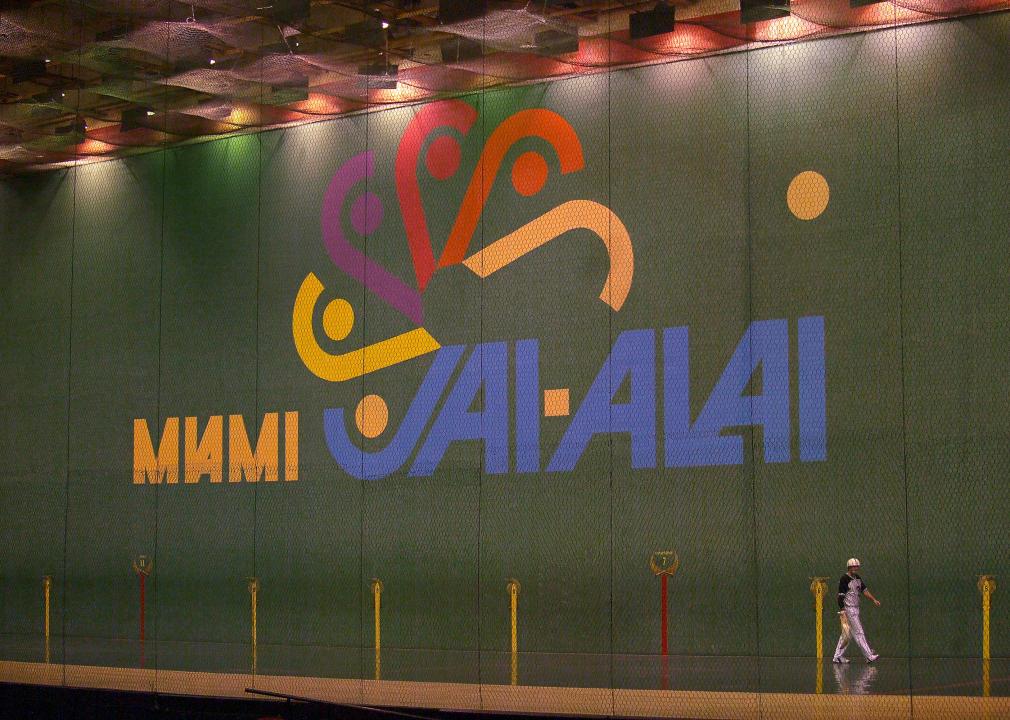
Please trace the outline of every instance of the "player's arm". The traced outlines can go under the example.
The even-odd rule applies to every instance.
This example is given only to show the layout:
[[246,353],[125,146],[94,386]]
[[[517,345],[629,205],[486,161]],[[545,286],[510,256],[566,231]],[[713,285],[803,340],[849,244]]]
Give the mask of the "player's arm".
[[866,588],[864,587],[862,594],[872,601],[878,608],[881,604],[880,601],[874,597],[872,593]]
[[839,587],[837,597],[838,606],[840,611],[844,611],[844,599],[848,589],[849,577],[847,574],[842,576],[839,582]]

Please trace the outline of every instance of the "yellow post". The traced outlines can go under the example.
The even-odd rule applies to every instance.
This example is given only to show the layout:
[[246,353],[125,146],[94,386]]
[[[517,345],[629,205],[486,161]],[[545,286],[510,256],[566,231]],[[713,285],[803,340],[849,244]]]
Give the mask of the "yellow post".
[[983,671],[983,696],[990,697],[990,661],[991,657],[990,636],[990,624],[991,596],[996,588],[995,575],[980,575],[977,585],[982,597],[982,649]]
[[46,664],[50,663],[50,600],[52,580],[49,575],[43,577],[44,603],[44,660]]
[[383,590],[383,584],[379,579],[373,578],[371,582],[371,586],[373,594],[374,614],[374,646],[375,650],[374,671],[376,680],[381,680],[381,594]]
[[827,592],[826,577],[813,577],[809,590],[814,594],[815,602],[816,656],[818,660],[823,659],[823,601]]
[[811,581],[810,590],[814,596],[815,604],[815,627],[817,668],[815,693],[823,694],[823,601],[827,591],[827,577],[813,577]]
[[509,578],[507,585],[510,598],[510,620],[511,642],[511,684],[514,686],[518,684],[518,656],[517,623],[518,597],[520,588],[519,581]]
[[255,577],[249,578],[248,587],[251,597],[251,665],[252,673],[256,675],[257,667],[257,599],[259,588],[259,582]]

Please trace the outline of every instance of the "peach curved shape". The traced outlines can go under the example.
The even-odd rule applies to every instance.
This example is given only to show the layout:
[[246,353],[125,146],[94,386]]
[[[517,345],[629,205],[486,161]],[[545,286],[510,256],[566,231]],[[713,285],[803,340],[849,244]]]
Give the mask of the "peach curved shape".
[[575,200],[566,202],[489,245],[463,261],[464,265],[481,278],[485,278],[564,233],[576,229],[587,229],[599,236],[606,247],[610,260],[610,268],[600,298],[617,312],[622,307],[630,291],[634,270],[634,256],[631,238],[624,224],[611,209],[597,202],[586,200]]
[[296,296],[292,317],[292,330],[295,347],[303,363],[317,377],[330,382],[342,382],[409,360],[439,349],[440,345],[424,328],[419,328],[347,353],[333,355],[323,350],[316,341],[313,329],[313,311],[324,288],[320,280],[311,271],[303,281]]
[[500,168],[509,149],[519,140],[525,137],[540,137],[554,147],[559,159],[561,174],[567,174],[580,170],[585,166],[581,143],[573,127],[560,115],[552,111],[543,109],[529,109],[515,113],[500,124],[491,134],[487,140],[440,259],[439,266],[444,267],[462,262]]

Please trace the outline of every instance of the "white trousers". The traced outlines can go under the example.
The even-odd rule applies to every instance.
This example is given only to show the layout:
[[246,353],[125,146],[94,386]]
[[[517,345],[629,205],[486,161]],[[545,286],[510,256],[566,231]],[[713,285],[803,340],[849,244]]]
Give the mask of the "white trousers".
[[849,644],[850,637],[856,644],[867,660],[874,654],[867,641],[865,635],[860,619],[859,609],[846,607],[845,612],[851,633],[847,636],[844,632],[840,635],[834,656],[835,659],[843,657]]

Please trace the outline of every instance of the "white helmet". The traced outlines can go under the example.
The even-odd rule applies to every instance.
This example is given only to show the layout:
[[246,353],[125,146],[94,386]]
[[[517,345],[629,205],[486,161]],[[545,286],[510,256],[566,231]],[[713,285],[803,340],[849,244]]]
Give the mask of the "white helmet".
[[859,567],[861,564],[858,558],[852,558],[848,559],[847,564],[847,568],[855,567]]

